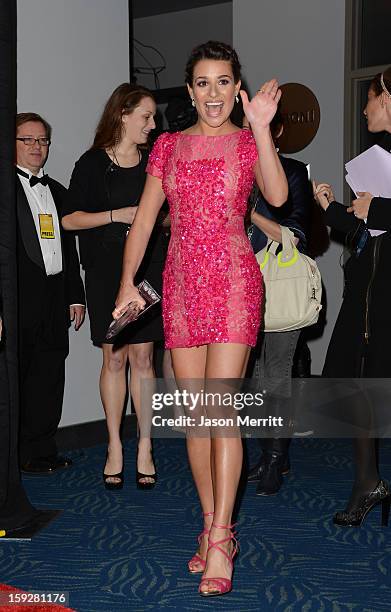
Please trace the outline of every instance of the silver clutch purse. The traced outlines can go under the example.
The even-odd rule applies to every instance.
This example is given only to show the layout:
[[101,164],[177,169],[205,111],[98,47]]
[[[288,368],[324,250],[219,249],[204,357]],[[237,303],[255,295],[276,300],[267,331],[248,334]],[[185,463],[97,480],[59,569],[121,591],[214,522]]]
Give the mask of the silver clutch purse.
[[136,320],[161,300],[161,297],[146,280],[142,280],[137,287],[140,295],[146,302],[145,307],[142,309],[134,303],[131,302],[124,313],[119,318],[112,321],[106,333],[106,340],[110,340],[117,335],[130,323]]

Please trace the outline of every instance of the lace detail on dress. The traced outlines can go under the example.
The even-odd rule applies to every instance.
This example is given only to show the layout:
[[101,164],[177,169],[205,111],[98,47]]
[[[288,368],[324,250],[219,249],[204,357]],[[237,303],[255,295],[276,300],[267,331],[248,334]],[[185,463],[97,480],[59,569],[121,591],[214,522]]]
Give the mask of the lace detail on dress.
[[253,135],[247,131],[239,131],[229,135],[210,137],[177,133],[160,135],[151,153],[147,171],[162,178],[162,185],[169,203],[171,220],[171,239],[164,272],[163,315],[167,348],[198,346],[211,343],[233,342],[255,345],[261,316],[262,283],[261,274],[244,229],[244,217],[247,207],[247,201],[254,178],[253,168],[257,158],[257,151]]

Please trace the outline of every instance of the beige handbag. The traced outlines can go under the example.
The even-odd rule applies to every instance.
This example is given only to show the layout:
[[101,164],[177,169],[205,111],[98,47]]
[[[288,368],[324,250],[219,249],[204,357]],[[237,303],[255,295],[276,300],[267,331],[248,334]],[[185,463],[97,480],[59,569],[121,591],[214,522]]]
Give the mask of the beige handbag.
[[269,240],[267,246],[256,254],[257,259],[264,278],[265,290],[264,332],[280,332],[297,330],[312,325],[317,322],[321,308],[321,299],[322,289],[320,272],[314,260],[298,251],[295,245],[293,232],[286,227],[280,226],[282,234],[282,250],[277,255],[276,252],[281,243]]

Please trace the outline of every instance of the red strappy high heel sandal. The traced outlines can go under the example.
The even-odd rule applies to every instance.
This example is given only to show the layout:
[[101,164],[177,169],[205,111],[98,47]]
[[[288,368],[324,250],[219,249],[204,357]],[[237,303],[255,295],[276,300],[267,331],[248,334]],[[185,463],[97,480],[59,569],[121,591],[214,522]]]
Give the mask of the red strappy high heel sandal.
[[[231,579],[220,577],[214,577],[202,578],[199,587],[199,594],[206,597],[223,595],[229,593],[232,589],[232,575]],[[209,537],[208,553],[211,548],[217,548],[226,558],[229,562],[233,571],[233,560],[238,551],[238,543],[235,537],[236,533],[232,532],[227,537],[221,540],[214,542],[213,543]],[[231,554],[227,554],[221,547],[221,545],[230,541],[234,542],[233,543]],[[211,527],[218,529],[227,529],[231,530],[235,525],[231,525],[225,526],[221,525],[217,525],[213,523]],[[202,591],[202,586],[212,583],[213,590]]]
[[[188,569],[190,573],[195,574],[203,573],[206,564],[206,560],[202,559],[198,551],[191,559],[188,563]],[[197,539],[200,546],[201,544],[202,538],[207,535],[209,535],[210,530],[204,527],[203,531],[199,535]],[[191,565],[196,563],[199,564],[202,569],[196,570],[191,569]],[[203,513],[203,517],[212,516],[214,515],[214,512],[210,512],[206,513]]]

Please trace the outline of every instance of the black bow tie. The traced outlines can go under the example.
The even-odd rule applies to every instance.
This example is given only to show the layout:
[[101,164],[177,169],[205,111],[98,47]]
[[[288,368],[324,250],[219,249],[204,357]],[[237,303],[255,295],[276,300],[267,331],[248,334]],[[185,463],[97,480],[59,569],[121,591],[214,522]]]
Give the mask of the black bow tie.
[[49,178],[47,174],[45,174],[41,177],[33,176],[30,177],[29,182],[31,187],[32,187],[39,183],[43,185],[43,186],[47,186],[48,184],[48,178]]
[[49,176],[45,173],[42,177],[38,177],[33,175],[30,177],[30,179],[28,174],[17,167],[16,170],[18,174],[26,178],[29,178],[29,183],[31,187],[39,183],[43,185],[43,186],[47,186],[48,184]]

